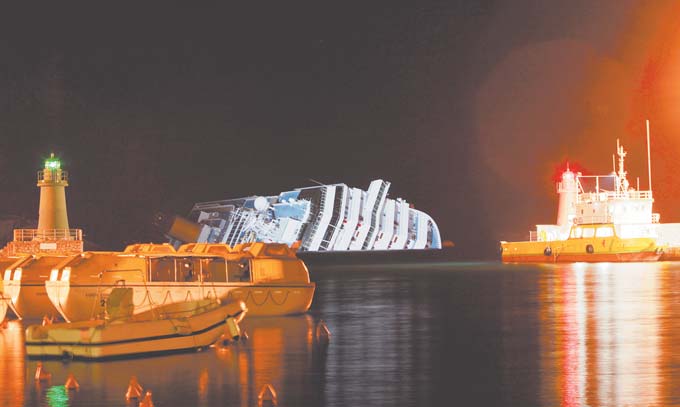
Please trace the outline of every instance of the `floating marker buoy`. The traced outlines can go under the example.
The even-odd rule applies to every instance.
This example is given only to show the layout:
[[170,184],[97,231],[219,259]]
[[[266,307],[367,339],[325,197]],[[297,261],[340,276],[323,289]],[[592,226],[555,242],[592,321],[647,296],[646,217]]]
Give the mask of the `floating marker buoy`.
[[51,325],[53,322],[54,317],[49,317],[46,315],[44,315],[42,321],[42,326]]
[[137,378],[136,376],[132,376],[130,380],[128,388],[126,394],[126,400],[128,401],[132,399],[141,399],[142,395],[142,386],[138,383]]
[[154,406],[152,398],[152,393],[151,391],[147,391],[143,400],[140,402],[138,407],[152,407]]
[[239,327],[236,321],[233,317],[228,317],[226,320],[226,326],[228,335],[234,340],[238,340],[240,336],[241,332]]
[[259,407],[276,406],[278,405],[277,399],[277,395],[275,390],[271,384],[265,384],[260,392],[258,396],[258,403]]
[[69,374],[66,381],[64,387],[68,390],[78,390],[80,386],[75,377],[73,373],[69,373]]
[[316,328],[315,334],[316,340],[320,343],[328,343],[330,339],[331,335],[331,334],[328,328],[323,320],[322,321],[321,319]]
[[43,367],[42,362],[38,362],[35,374],[35,380],[38,381],[46,381],[51,379],[51,373],[43,369]]

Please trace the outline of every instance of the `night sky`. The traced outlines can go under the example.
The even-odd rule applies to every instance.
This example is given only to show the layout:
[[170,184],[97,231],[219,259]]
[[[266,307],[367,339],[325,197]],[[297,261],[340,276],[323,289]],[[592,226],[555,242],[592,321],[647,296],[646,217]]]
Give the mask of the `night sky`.
[[644,118],[652,120],[653,183],[662,222],[680,221],[680,207],[674,202],[680,187],[677,179],[680,125],[680,33],[677,22],[680,9],[671,1],[451,1],[421,3],[383,2],[275,2],[246,6],[241,1],[215,8],[168,9],[147,7],[4,11],[0,45],[0,216],[37,217],[39,191],[35,184],[36,172],[51,151],[60,156],[71,177],[67,194],[70,226],[83,229],[87,239],[109,249],[121,249],[126,243],[163,240],[151,223],[155,211],[186,215],[194,202],[271,194],[320,181],[367,188],[370,181],[379,178],[391,181],[391,197],[403,197],[436,219],[444,239],[453,240],[464,257],[494,258],[497,240],[524,239],[535,223],[554,223],[556,212],[553,178],[556,168],[568,160],[595,173],[608,173],[618,137],[628,149],[631,180],[647,184]]

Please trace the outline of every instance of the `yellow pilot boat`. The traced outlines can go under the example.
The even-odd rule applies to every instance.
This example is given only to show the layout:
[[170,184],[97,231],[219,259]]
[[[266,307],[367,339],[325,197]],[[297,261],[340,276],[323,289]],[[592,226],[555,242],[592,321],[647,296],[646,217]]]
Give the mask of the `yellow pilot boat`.
[[663,251],[661,247],[657,246],[654,238],[645,237],[631,238],[621,238],[617,236],[615,224],[586,224],[572,226],[569,236],[566,240],[543,241],[501,242],[503,261],[510,262],[618,262],[655,261],[659,259]]
[[535,231],[531,231],[527,241],[501,241],[501,257],[504,262],[626,262],[659,260],[670,240],[668,236],[676,228],[672,223],[662,227],[659,223],[660,215],[652,211],[654,201],[650,183],[650,190],[640,190],[639,180],[636,189],[630,185],[624,165],[624,159],[627,153],[617,141],[618,169],[607,175],[584,175],[579,172],[572,172],[568,167],[563,173],[557,187],[559,198],[557,221],[555,225],[537,225]]
[[267,244],[258,242],[238,245],[232,249],[228,245],[192,243],[181,246],[176,252],[169,244],[141,244],[128,246],[124,252],[84,252],[67,258],[52,269],[49,278],[45,283],[47,295],[65,320],[71,322],[89,320],[103,315],[111,289],[122,286],[132,288],[135,312],[144,312],[156,306],[178,302],[206,299],[239,300],[245,303],[251,316],[272,316],[305,313],[311,304],[316,284],[309,281],[309,273],[304,263],[296,256],[295,251],[284,244]]
[[214,343],[226,332],[230,332],[229,325],[233,326],[241,321],[246,312],[246,307],[242,301],[233,301],[223,304],[216,300],[212,299],[175,303],[157,307],[143,313],[135,314],[132,302],[133,290],[129,288],[117,288],[111,292],[107,305],[105,318],[101,319],[71,323],[61,323],[42,326],[29,326],[26,331],[26,352],[28,357],[57,357],[91,359],[104,359],[185,351],[207,347]]

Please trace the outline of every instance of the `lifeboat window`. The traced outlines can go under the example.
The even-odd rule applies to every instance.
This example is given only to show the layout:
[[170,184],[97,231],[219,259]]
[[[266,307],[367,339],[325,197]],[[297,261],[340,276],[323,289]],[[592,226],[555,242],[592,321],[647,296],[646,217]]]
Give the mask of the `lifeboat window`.
[[175,281],[175,262],[173,258],[151,258],[150,261],[150,269],[151,281]]
[[583,238],[590,238],[594,237],[595,231],[595,229],[591,228],[584,228],[583,231]]
[[226,282],[226,269],[225,260],[222,258],[211,258],[207,259],[202,259],[202,274],[204,282]]
[[578,227],[573,229],[572,230],[571,237],[574,238],[581,238],[582,236],[582,228]]
[[596,231],[596,237],[612,237],[614,234],[613,228],[611,227],[598,227]]
[[247,259],[243,259],[239,261],[228,261],[228,282],[251,282],[250,261]]
[[196,258],[177,258],[176,261],[177,276],[178,282],[193,282],[198,281],[198,276],[200,272],[200,259]]

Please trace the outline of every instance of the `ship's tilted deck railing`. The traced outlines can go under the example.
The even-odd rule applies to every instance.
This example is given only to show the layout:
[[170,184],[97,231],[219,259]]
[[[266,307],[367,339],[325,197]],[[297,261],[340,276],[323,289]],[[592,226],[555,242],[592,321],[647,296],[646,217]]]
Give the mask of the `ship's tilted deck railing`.
[[82,240],[82,229],[48,229],[44,230],[36,229],[14,229],[14,241],[30,241],[39,240],[46,241],[69,240]]

